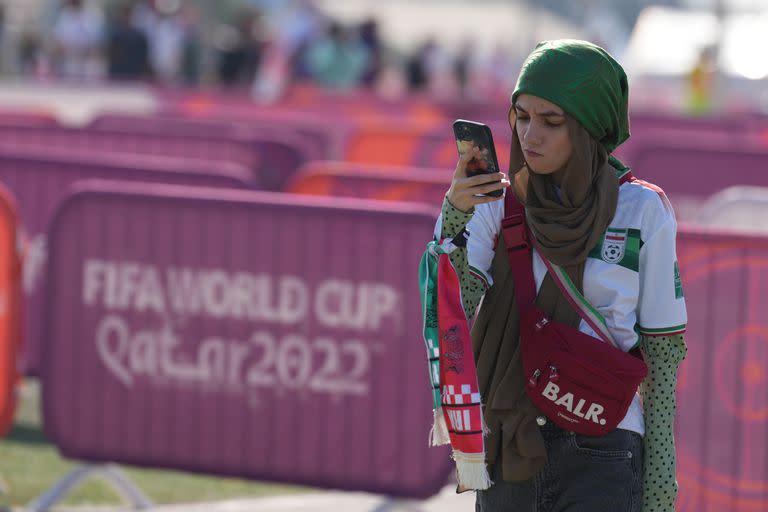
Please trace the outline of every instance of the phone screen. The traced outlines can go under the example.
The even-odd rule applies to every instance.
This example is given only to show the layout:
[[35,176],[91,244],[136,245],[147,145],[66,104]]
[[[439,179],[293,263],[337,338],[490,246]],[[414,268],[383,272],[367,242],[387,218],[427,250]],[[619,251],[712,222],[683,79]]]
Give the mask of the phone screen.
[[472,150],[472,146],[477,146],[480,150],[480,155],[471,159],[468,163],[466,169],[467,176],[472,176],[485,173],[494,173],[498,172],[496,165],[486,144],[481,140],[457,140],[456,141],[459,153],[462,154]]

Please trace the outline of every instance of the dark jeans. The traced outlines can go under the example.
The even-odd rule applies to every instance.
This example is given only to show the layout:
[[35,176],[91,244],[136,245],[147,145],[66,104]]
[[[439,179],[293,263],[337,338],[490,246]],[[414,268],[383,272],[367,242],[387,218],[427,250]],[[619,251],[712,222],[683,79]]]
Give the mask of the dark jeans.
[[477,491],[475,512],[640,512],[642,506],[643,442],[639,434],[623,429],[617,429],[603,437],[588,437],[563,430],[548,421],[541,429],[548,452],[548,460],[544,468],[533,478],[519,482],[507,482],[502,479],[501,464],[497,463],[491,470],[494,485],[486,491]]

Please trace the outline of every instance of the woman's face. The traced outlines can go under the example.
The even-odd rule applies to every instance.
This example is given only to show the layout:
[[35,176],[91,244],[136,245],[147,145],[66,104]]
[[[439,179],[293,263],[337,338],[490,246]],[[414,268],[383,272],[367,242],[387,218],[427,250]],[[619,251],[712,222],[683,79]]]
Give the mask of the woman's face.
[[572,146],[564,112],[560,107],[544,99],[528,94],[521,94],[517,98],[514,106],[510,114],[510,124],[515,123],[520,144],[523,151],[530,170],[538,174],[551,174],[563,168],[570,157],[572,152]]

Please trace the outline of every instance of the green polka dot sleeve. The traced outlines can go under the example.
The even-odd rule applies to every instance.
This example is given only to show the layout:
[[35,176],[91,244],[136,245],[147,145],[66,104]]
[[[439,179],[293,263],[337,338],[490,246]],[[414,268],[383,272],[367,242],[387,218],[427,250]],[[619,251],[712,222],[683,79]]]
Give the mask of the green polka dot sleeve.
[[[476,310],[487,288],[487,283],[476,275],[470,272],[467,257],[467,248],[459,247],[448,255],[459,277],[461,286],[463,308],[468,319],[473,318]],[[474,208],[467,213],[454,207],[446,197],[443,202],[441,215],[442,219],[441,238],[453,238],[463,229],[472,217]]]
[[677,370],[687,351],[683,335],[657,337],[643,336],[641,340],[641,347],[649,370],[648,375],[642,384],[640,390],[643,401],[645,424],[645,435],[644,488],[642,512],[674,512],[677,492],[674,433],[674,420],[676,404],[675,391],[677,380]]

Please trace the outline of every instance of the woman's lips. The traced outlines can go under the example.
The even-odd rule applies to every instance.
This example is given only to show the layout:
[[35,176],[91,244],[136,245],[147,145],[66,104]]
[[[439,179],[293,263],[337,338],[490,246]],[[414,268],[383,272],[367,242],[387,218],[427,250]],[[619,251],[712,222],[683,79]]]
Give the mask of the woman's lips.
[[541,157],[542,155],[533,151],[528,150],[524,150],[525,155],[530,158],[532,158]]

